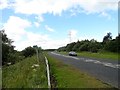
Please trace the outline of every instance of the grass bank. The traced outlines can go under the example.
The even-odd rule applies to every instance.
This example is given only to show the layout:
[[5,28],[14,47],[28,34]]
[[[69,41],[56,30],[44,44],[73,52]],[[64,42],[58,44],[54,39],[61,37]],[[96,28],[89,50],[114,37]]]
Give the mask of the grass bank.
[[[95,58],[106,59],[114,60],[118,60],[118,56],[120,56],[120,54],[116,53],[108,52],[100,52],[96,53],[86,52],[77,52],[78,56],[87,57]],[[59,52],[59,53],[68,55],[68,52]]]
[[0,90],[2,87],[2,69],[0,67]]
[[36,56],[32,56],[34,57],[30,57],[23,60],[13,65],[7,67],[3,67],[2,70],[2,87],[5,88],[45,88],[49,87],[47,85],[46,68],[44,62],[40,60],[39,64],[37,60],[36,61]]
[[111,88],[111,86],[107,85],[91,76],[84,72],[82,72],[79,70],[68,65],[64,64],[55,58],[52,57],[47,54],[46,55],[46,56],[48,59],[50,66],[50,72],[52,73],[53,77],[55,77],[54,83],[56,84],[55,87],[56,88]]

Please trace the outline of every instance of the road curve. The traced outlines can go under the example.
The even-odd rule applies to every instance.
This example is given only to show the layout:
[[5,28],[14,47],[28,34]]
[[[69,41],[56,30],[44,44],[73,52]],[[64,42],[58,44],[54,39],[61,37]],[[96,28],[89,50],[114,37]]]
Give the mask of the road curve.
[[114,87],[119,88],[120,88],[120,81],[118,77],[118,76],[120,69],[120,64],[119,64],[115,61],[110,61],[108,60],[107,62],[103,60],[99,59],[96,60],[96,59],[81,57],[74,57],[66,55],[59,54],[55,52],[49,52],[48,54],[53,57],[54,57],[63,62],[66,64],[72,65],[73,66],[81,70],[82,71],[84,71],[100,80],[108,84],[109,84]]

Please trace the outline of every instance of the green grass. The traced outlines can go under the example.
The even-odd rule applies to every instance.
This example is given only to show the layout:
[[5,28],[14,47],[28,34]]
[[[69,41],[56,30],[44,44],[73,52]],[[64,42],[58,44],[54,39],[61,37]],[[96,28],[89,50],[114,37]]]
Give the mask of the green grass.
[[48,87],[47,84],[46,70],[44,62],[40,61],[39,66],[40,67],[33,67],[32,68],[33,64],[38,64],[37,59],[36,61],[36,56],[32,56],[34,57],[30,57],[19,62],[13,65],[7,67],[3,67],[2,70],[2,87],[5,88],[46,88]]
[[84,72],[82,72],[79,70],[75,68],[68,65],[64,64],[55,58],[52,57],[47,54],[46,55],[50,64],[50,68],[51,68],[50,72],[52,73],[56,80],[57,86],[56,84],[56,88],[111,88],[111,86],[107,85],[91,76]]
[[2,69],[0,67],[0,90],[2,86]]
[[[120,54],[116,53],[108,52],[100,52],[96,53],[86,52],[78,52],[78,54],[77,52],[78,56],[88,57],[95,58],[107,59],[114,60],[118,60],[118,56],[120,56]],[[68,52],[59,52],[62,54],[66,54],[67,56]]]

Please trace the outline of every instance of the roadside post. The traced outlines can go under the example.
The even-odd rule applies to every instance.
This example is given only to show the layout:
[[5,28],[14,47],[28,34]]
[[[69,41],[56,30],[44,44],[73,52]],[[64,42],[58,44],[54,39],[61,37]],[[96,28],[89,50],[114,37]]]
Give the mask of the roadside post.
[[51,86],[50,79],[50,74],[48,61],[46,57],[45,58],[46,66],[47,72],[48,82],[48,86],[49,90],[51,90]]
[[37,57],[38,64],[39,62],[39,58],[38,51],[38,47],[39,46],[35,45],[32,47],[35,48]]

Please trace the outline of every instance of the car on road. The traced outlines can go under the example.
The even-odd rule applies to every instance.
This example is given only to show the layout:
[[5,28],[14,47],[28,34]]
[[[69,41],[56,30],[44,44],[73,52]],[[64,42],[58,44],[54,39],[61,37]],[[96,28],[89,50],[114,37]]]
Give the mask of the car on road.
[[73,51],[70,51],[69,54],[69,56],[77,56],[77,53]]

